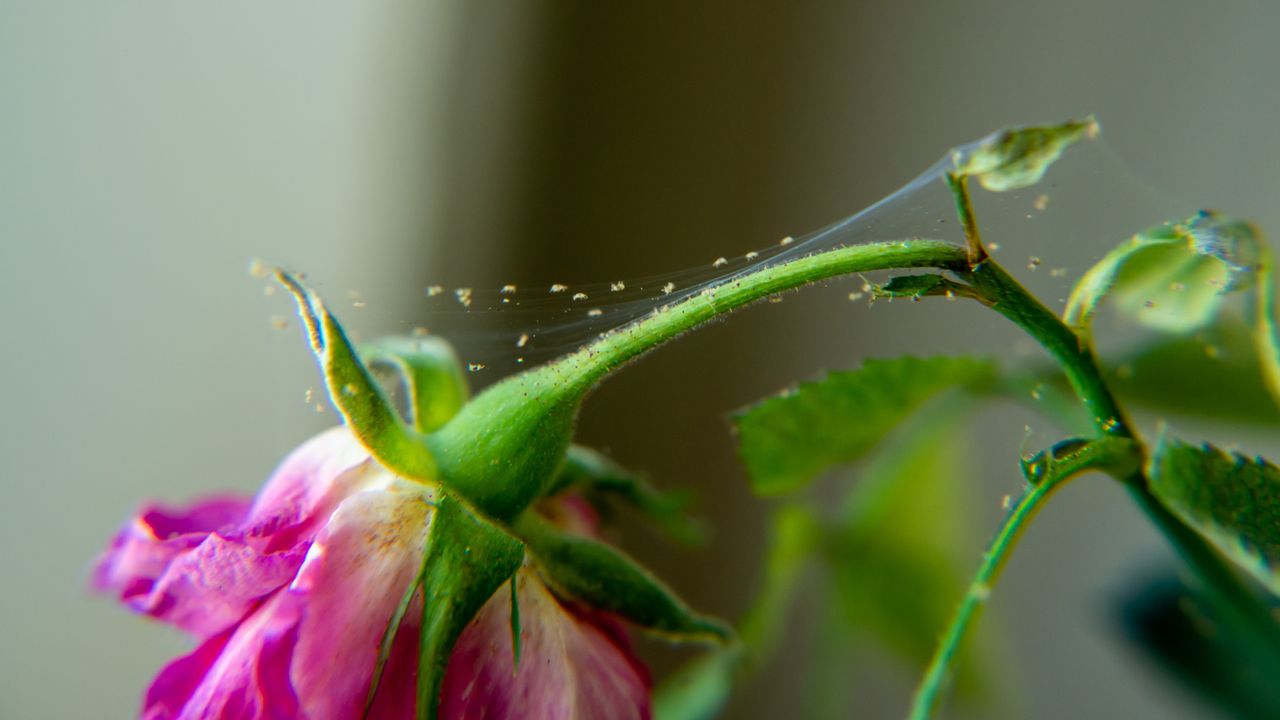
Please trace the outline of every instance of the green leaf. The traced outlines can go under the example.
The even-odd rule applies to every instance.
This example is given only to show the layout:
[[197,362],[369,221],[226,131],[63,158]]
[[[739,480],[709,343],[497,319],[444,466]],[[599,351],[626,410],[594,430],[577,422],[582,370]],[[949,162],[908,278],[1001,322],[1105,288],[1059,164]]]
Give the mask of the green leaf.
[[1164,412],[1178,413],[1201,418],[1275,426],[1280,424],[1280,410],[1270,395],[1264,370],[1256,353],[1252,331],[1238,321],[1216,322],[1196,333],[1170,337],[1143,347],[1132,353],[1107,363],[1106,373],[1108,382],[1122,401]]
[[739,436],[739,451],[757,494],[777,495],[801,489],[818,474],[836,465],[858,460],[902,420],[939,394],[958,388],[979,388],[991,384],[997,370],[990,360],[965,357],[938,357],[923,359],[904,357],[892,360],[869,360],[859,370],[832,373],[820,381],[802,384],[797,389],[763,401],[736,414],[734,420]]
[[1071,120],[1059,125],[1011,128],[992,135],[974,144],[956,149],[951,153],[956,176],[976,177],[986,190],[998,192],[1023,188],[1039,182],[1050,165],[1057,160],[1065,149],[1083,137],[1094,137],[1098,132],[1098,123],[1090,117],[1083,120]]
[[[832,569],[835,590],[845,618],[851,627],[866,632],[919,671],[928,665],[942,633],[967,586],[967,574],[978,544],[967,522],[965,488],[968,484],[969,436],[964,430],[972,403],[958,400],[935,414],[919,418],[892,438],[866,469],[845,501],[845,506],[827,544],[827,560]],[[961,686],[972,692],[981,685],[971,645],[965,647],[966,659],[961,662]]]
[[661,492],[652,487],[645,479],[626,469],[605,455],[584,446],[571,445],[554,487],[548,494],[553,495],[569,488],[583,489],[600,495],[618,498],[636,509],[661,530],[677,541],[688,544],[699,544],[705,539],[705,528],[685,513],[689,493],[677,492]]
[[459,361],[451,345],[440,337],[388,337],[363,347],[361,355],[372,367],[385,366],[396,372],[408,395],[408,407],[411,421],[418,432],[429,433],[441,427],[459,411],[469,397],[469,389]]
[[1170,577],[1142,587],[1125,600],[1121,612],[1127,635],[1167,672],[1232,717],[1265,720],[1280,717],[1280,685],[1274,681],[1280,674],[1280,653],[1250,628],[1229,621],[1229,615],[1214,612],[1213,598]]
[[380,463],[402,477],[436,482],[440,478],[437,465],[423,435],[408,427],[401,419],[355,351],[339,323],[327,310],[318,296],[293,275],[282,270],[276,270],[277,280],[294,295],[314,353],[320,366],[331,401],[358,439]]
[[432,519],[421,577],[424,600],[417,693],[417,715],[420,720],[432,720],[437,717],[439,695],[450,654],[462,631],[494,593],[515,574],[522,564],[525,549],[520,541],[499,527],[473,513],[461,502],[446,495],[440,498]]
[[1081,278],[1073,289],[1064,312],[1064,321],[1084,337],[1088,338],[1092,319],[1102,298],[1109,296],[1116,306],[1143,325],[1167,332],[1187,332],[1203,326],[1213,318],[1225,294],[1251,285],[1259,254],[1260,241],[1254,226],[1226,219],[1212,212],[1203,212],[1180,223],[1168,223],[1136,235],[1110,252]]
[[1163,437],[1149,461],[1148,474],[1152,492],[1169,510],[1202,535],[1221,552],[1254,576],[1276,594],[1280,592],[1280,470],[1262,458],[1250,459],[1237,454],[1229,454],[1206,444],[1200,448]]
[[633,560],[614,548],[591,539],[562,532],[531,511],[517,519],[516,528],[529,547],[549,583],[563,594],[581,600],[590,606],[616,614],[640,628],[652,633],[678,640],[724,642],[732,639],[733,632],[720,621],[695,613],[672,591]]
[[934,296],[964,294],[966,287],[937,274],[925,273],[919,274],[893,276],[887,283],[873,288],[873,298],[908,298],[915,300],[927,296]]

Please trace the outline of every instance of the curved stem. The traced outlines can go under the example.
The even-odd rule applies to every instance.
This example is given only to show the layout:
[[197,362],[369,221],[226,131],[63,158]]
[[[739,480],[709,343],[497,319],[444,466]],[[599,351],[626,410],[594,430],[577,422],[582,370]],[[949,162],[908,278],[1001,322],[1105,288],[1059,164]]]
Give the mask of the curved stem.
[[[1030,295],[994,261],[987,260],[970,273],[971,281],[983,300],[1014,322],[1046,348],[1060,365],[1077,395],[1085,405],[1099,435],[1137,439],[1129,423],[1104,380],[1091,347],[1081,343],[1070,329]],[[1139,467],[1120,479],[1128,488],[1134,499],[1192,570],[1214,601],[1219,611],[1237,618],[1269,636],[1280,648],[1280,629],[1268,607],[1234,568],[1197,533],[1171,514],[1150,491],[1143,469]]]
[[431,455],[438,459],[440,481],[492,517],[510,521],[554,486],[557,473],[568,451],[582,399],[605,375],[644,352],[722,314],[770,295],[836,276],[863,271],[923,267],[965,269],[965,248],[937,240],[914,239],[853,245],[796,257],[780,258],[691,292],[642,318],[610,332],[577,351],[552,362],[509,377],[485,389],[425,441]]
[[592,344],[543,367],[550,375],[569,378],[575,388],[585,391],[614,369],[652,348],[722,314],[772,295],[826,279],[855,273],[879,270],[932,267],[960,271],[967,267],[965,248],[939,240],[914,239],[860,244],[812,254],[780,262],[731,278],[657,310],[648,316],[610,332]]
[[932,716],[951,663],[969,627],[976,619],[1009,556],[1026,526],[1034,518],[1050,495],[1068,480],[1091,470],[1102,470],[1113,473],[1125,471],[1139,463],[1136,446],[1130,439],[1103,438],[1077,447],[1064,457],[1055,457],[1053,450],[1045,452],[1040,461],[1039,482],[1030,486],[1008,515],[992,541],[926,672],[915,694],[910,715],[911,720],[926,720]]
[[1026,290],[992,259],[987,259],[964,275],[970,282],[980,300],[1013,322],[1044,347],[1058,363],[1076,394],[1084,405],[1094,426],[1101,435],[1135,438],[1128,420],[1105,382],[1092,348],[1083,342],[1055,315]]
[[[973,296],[1011,320],[1045,348],[1061,367],[1077,397],[1081,400],[1099,436],[1131,440],[1140,464],[1122,473],[1111,473],[1127,486],[1136,501],[1204,585],[1218,611],[1255,629],[1258,633],[1273,638],[1273,643],[1280,649],[1280,629],[1265,602],[1249,586],[1243,577],[1198,534],[1171,514],[1151,492],[1144,471],[1146,452],[1102,375],[1094,350],[1033,296],[992,259],[986,257],[965,272],[957,274],[973,286]],[[1029,503],[1021,514],[1016,509],[1009,519],[1018,525],[1002,545],[1003,529],[994,547],[1007,554],[1019,528],[1033,515],[1038,504],[1047,497],[1048,491],[1041,495],[1029,493],[1018,506]],[[943,657],[941,671],[931,667],[921,691],[926,702],[921,710],[919,694],[912,718],[929,717],[937,687],[925,693],[926,686],[939,683],[954,647]],[[950,182],[962,223],[977,225],[964,182]],[[959,629],[954,625],[946,638],[957,643],[978,604],[966,610],[962,604]],[[995,575],[999,568],[999,558],[992,560],[990,553],[982,569]]]

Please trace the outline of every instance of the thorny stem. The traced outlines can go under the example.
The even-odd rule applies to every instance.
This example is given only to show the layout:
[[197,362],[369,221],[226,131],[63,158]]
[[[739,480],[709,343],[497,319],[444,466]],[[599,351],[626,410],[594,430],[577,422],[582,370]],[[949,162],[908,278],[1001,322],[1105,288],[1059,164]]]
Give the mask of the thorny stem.
[[486,512],[503,520],[512,518],[555,485],[555,477],[569,447],[579,408],[585,395],[609,373],[635,357],[721,315],[775,294],[838,276],[867,271],[927,267],[962,270],[966,267],[964,247],[938,240],[910,239],[854,245],[801,256],[801,246],[775,259],[679,297],[642,318],[604,334],[590,344],[555,361],[512,376],[494,384],[471,400],[446,424],[427,438],[428,449],[440,458],[440,475],[444,483]]
[[[1087,409],[1090,418],[1100,435],[1137,439],[1128,421],[1101,373],[1097,359],[1090,344],[1079,337],[995,261],[983,252],[979,260],[970,264],[968,270],[957,274],[971,284],[976,298],[1017,325],[1046,349],[1062,369],[1075,393]],[[979,241],[972,205],[964,176],[947,175],[947,182],[954,195],[958,214],[971,244]]]
[[968,176],[950,172],[944,174],[948,186],[952,191],[957,211],[966,239],[968,251],[968,262],[970,267],[974,267],[987,258],[986,250],[982,243],[967,188]]
[[951,663],[968,628],[976,619],[1009,556],[1026,526],[1033,519],[1049,496],[1069,479],[1094,469],[1113,471],[1120,466],[1134,463],[1133,442],[1126,439],[1104,438],[1085,445],[1066,457],[1054,457],[1051,450],[1047,455],[1042,475],[1035,484],[1031,485],[1012,509],[992,541],[928,667],[913,699],[910,720],[927,720],[935,709]]
[[[974,287],[990,289],[985,293],[988,300],[994,299],[993,308],[1017,324],[1047,349],[1060,365],[1100,435],[1139,440],[1104,380],[1094,352],[992,260],[988,259],[972,273]],[[1236,570],[1196,532],[1171,514],[1152,493],[1140,466],[1121,480],[1148,517],[1174,547],[1215,601],[1217,608],[1272,638],[1280,648],[1280,625],[1275,622],[1269,609]],[[1147,454],[1139,442],[1135,449],[1145,461]]]
[[[563,398],[579,398],[610,372],[645,352],[720,315],[775,294],[834,277],[868,271],[927,267],[950,271],[971,287],[968,294],[1008,318],[1041,344],[1059,364],[1099,436],[1095,443],[1122,441],[1131,462],[1124,473],[1108,468],[1127,488],[1202,581],[1219,611],[1273,639],[1280,649],[1280,629],[1267,608],[1233,568],[1194,531],[1170,514],[1151,493],[1141,468],[1147,454],[1104,379],[1093,350],[984,252],[963,176],[947,176],[967,239],[966,248],[937,240],[921,239],[861,244],[790,259],[739,275],[654,311],[651,315],[611,332],[575,353],[516,377],[530,389],[547,382],[559,386]],[[1054,489],[1073,474],[1096,467],[1088,465],[1032,488],[1009,516],[987,554],[975,580],[935,656],[917,698],[912,718],[928,718],[936,704],[939,688],[957,648],[1019,535]]]
[[577,390],[584,392],[613,370],[648,350],[720,315],[775,294],[827,279],[862,272],[881,270],[931,267],[961,271],[966,265],[966,250],[952,243],[928,239],[906,240],[860,244],[812,254],[781,262],[731,278],[658,310],[646,317],[611,332],[595,342],[542,368],[548,375],[561,377]]
[[966,274],[980,301],[1015,323],[1043,346],[1058,363],[1075,393],[1085,407],[1096,430],[1102,435],[1135,438],[1129,423],[1106,383],[1091,347],[1081,341],[1071,330],[992,259],[987,258]]
[[[1103,377],[1091,345],[1074,333],[991,258],[985,257],[967,271],[956,273],[974,287],[974,297],[1009,319],[1042,345],[1058,363],[1085,408],[1101,440],[1108,438],[1132,441],[1127,452],[1135,459],[1126,473],[1111,472],[1124,484],[1154,524],[1160,529],[1205,587],[1216,611],[1270,639],[1280,649],[1280,628],[1263,601],[1242,578],[1198,533],[1170,513],[1151,492],[1143,470],[1147,454]],[[923,720],[930,717],[936,705],[938,690],[951,660],[980,603],[985,597],[1018,533],[1056,486],[1071,475],[1066,475],[1053,484],[1047,479],[1027,493],[1006,519],[932,661],[917,693],[911,716],[912,720]],[[948,183],[956,197],[956,205],[967,234],[970,223],[976,227],[970,241],[977,239],[976,226],[965,182],[948,176]]]

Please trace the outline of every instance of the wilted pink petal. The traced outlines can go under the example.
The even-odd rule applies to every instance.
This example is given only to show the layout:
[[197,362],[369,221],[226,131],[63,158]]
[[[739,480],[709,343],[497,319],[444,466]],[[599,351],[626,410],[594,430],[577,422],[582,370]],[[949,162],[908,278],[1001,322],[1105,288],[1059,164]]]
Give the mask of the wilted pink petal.
[[[184,512],[152,507],[125,528],[100,560],[94,577],[98,588],[114,591],[130,606],[194,632],[204,639],[194,652],[171,663],[157,676],[145,699],[142,716],[150,720],[343,720],[359,717],[368,694],[380,641],[392,614],[420,568],[430,524],[432,491],[428,486],[398,479],[372,460],[345,427],[314,437],[286,459],[251,506],[243,499],[222,498],[199,503]],[[499,589],[464,632],[450,659],[442,696],[443,718],[536,718],[584,720],[644,719],[650,716],[648,674],[630,653],[625,633],[613,621],[565,607],[530,569],[518,573],[524,649],[518,672],[512,665],[509,586]],[[416,598],[397,635],[370,715],[371,720],[401,720],[414,716],[422,596]],[[597,519],[588,505],[571,497],[544,503],[543,510],[572,531],[592,535]]]
[[302,562],[313,534],[335,505],[365,477],[368,455],[345,428],[336,428],[308,441],[285,460],[255,502],[224,496],[198,502],[188,509],[177,510],[158,506],[147,507],[121,531],[95,567],[93,583],[98,590],[113,591],[135,611],[152,615],[204,638],[220,632],[242,619],[262,598],[292,580]]
[[175,661],[161,671],[147,693],[142,711],[143,720],[295,720],[306,717],[299,713],[297,698],[288,677],[296,641],[298,618],[292,605],[286,601],[285,592],[281,591],[234,629],[206,641],[191,654]]
[[[159,675],[147,697],[144,713],[146,718],[307,718],[314,720],[354,718],[360,716],[372,677],[379,642],[394,609],[419,570],[429,524],[430,510],[423,485],[402,481],[383,472],[370,487],[346,498],[323,526],[287,587],[281,588],[234,629],[210,639],[190,655],[171,664]],[[384,682],[372,718],[411,718],[414,708],[417,618],[407,618],[393,657],[394,667]]]
[[627,646],[623,634],[586,620],[563,606],[532,571],[522,569],[517,577],[517,594],[520,607],[522,651],[518,668],[514,665],[510,627],[510,589],[505,585],[492,597],[462,635],[451,656],[442,691],[441,714],[445,719],[482,718],[497,720],[536,718],[547,720],[641,720],[651,717],[649,675]]
[[[357,493],[342,503],[311,547],[308,557],[288,592],[291,601],[300,603],[302,619],[292,678],[305,713],[313,720],[341,720],[359,717],[367,696],[380,642],[393,611],[420,570],[428,531],[431,508],[423,494],[424,486],[389,477],[387,488]],[[396,698],[394,683],[388,683],[379,690],[380,707],[396,706],[405,710],[396,717],[412,717],[414,683],[407,683],[408,696]],[[416,618],[401,629],[407,634],[416,634]]]
[[204,637],[220,632],[240,621],[260,600],[291,580],[305,556],[305,548],[294,548],[264,556],[239,539],[225,538],[215,532],[192,550],[177,556],[146,596],[139,596],[132,605],[136,610],[165,620],[186,631]]
[[367,474],[350,472],[369,461],[369,455],[346,426],[338,426],[313,437],[291,453],[280,465],[260,492],[243,524],[246,535],[267,540],[261,550],[269,552],[310,541],[338,504],[367,478]]
[[234,528],[247,512],[251,502],[247,497],[219,496],[198,501],[189,508],[178,509],[159,505],[144,506],[137,517],[130,521],[114,538],[109,549],[98,559],[92,582],[96,589],[118,591],[124,601],[149,592],[154,582],[177,556],[198,545],[210,532]]
[[[148,507],[121,531],[95,567],[93,583],[98,590],[115,591],[133,610],[165,619],[200,636],[217,633],[240,619],[252,603],[290,578],[289,568],[264,567],[260,573],[253,566],[257,553],[235,541],[228,541],[217,532],[232,534],[250,506],[247,499],[223,497],[198,502],[188,509],[178,510],[156,506]],[[184,601],[195,598],[194,607]]]

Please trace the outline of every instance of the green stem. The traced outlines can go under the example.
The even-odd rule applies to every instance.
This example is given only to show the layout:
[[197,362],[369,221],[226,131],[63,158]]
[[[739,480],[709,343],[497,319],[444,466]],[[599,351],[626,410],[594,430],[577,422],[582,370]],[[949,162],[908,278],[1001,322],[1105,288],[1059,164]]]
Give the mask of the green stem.
[[913,239],[853,245],[791,258],[775,258],[770,264],[743,272],[680,297],[640,319],[612,331],[574,353],[493,384],[465,405],[442,427],[426,437],[427,454],[438,459],[440,481],[492,517],[509,521],[555,486],[555,478],[571,442],[579,408],[585,395],[606,375],[637,356],[733,309],[784,291],[837,276],[873,270],[928,267],[965,270],[965,248],[937,240]]
[[1068,480],[1091,470],[1102,470],[1112,473],[1123,472],[1138,462],[1135,444],[1129,439],[1105,438],[1080,446],[1064,457],[1055,457],[1050,450],[1040,462],[1039,482],[1032,485],[1010,512],[991,543],[924,676],[915,694],[910,715],[911,720],[926,720],[932,716],[951,663],[969,627],[975,620],[990,594],[1008,557],[1028,523],[1034,518],[1050,495]]
[[[974,296],[1016,324],[1045,348],[1061,367],[1075,393],[1084,405],[1099,436],[1133,440],[1140,464],[1124,473],[1112,473],[1126,486],[1152,522],[1159,528],[1204,586],[1218,611],[1274,639],[1275,646],[1280,649],[1280,628],[1267,605],[1236,570],[1197,533],[1171,514],[1150,491],[1143,469],[1146,454],[1104,378],[1090,343],[1081,339],[992,259],[986,257],[967,272],[957,274],[974,286]],[[976,225],[966,185],[949,179],[962,223]],[[1023,503],[1031,502],[1031,507],[1016,521],[1019,526],[1026,522],[1044,496],[1032,497],[1033,493],[1023,498]],[[934,701],[930,695],[923,711],[915,709],[912,717],[927,717]],[[953,625],[952,632],[962,633],[971,607],[959,630]],[[1001,553],[1008,552],[1007,544],[1000,546]],[[998,560],[991,572],[998,571]],[[1015,510],[1011,520],[1020,514]]]
[[909,717],[913,720],[926,720],[932,716],[950,665],[969,626],[975,619],[980,608],[986,601],[1004,563],[1025,526],[1035,515],[1054,486],[1044,482],[1025,493],[1009,514],[985,554],[982,562],[937,649],[915,694]]
[[970,267],[974,267],[987,258],[987,253],[985,248],[982,244],[967,186],[968,176],[954,173],[947,173],[944,178],[952,192],[959,218],[966,238],[968,251],[968,260]]
[[1079,339],[1061,320],[1034,297],[993,260],[988,258],[964,275],[974,288],[980,300],[1013,322],[1044,347],[1060,366],[1074,391],[1084,405],[1091,421],[1100,434],[1118,437],[1134,437],[1130,424],[1106,383],[1091,347]]
[[[983,299],[1042,344],[1059,363],[1077,395],[1084,404],[1099,434],[1122,438],[1136,438],[1104,380],[1091,347],[1083,343],[1055,316],[1031,296],[995,262],[988,259],[971,273],[971,280]],[[1139,467],[1120,479],[1127,487],[1137,503],[1188,565],[1214,602],[1216,609],[1272,638],[1275,645],[1280,649],[1280,629],[1268,606],[1233,567],[1197,533],[1171,514],[1150,491],[1143,469]]]
[[966,249],[943,241],[926,239],[867,243],[820,252],[764,267],[712,286],[658,310],[646,317],[609,333],[604,337],[578,351],[545,366],[544,373],[569,379],[575,388],[584,391],[621,365],[654,347],[722,314],[772,295],[830,278],[868,271],[929,267],[962,271],[966,266]]

